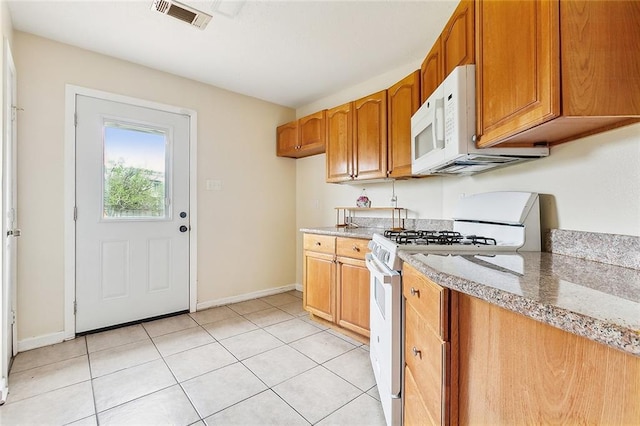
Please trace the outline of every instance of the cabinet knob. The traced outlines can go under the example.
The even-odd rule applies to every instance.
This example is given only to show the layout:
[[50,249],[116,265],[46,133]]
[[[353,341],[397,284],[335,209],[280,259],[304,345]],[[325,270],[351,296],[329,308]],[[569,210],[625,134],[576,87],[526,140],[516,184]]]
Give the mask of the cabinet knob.
[[318,241],[316,242],[315,243],[316,246],[321,246],[321,242]]
[[414,356],[415,357],[420,356],[421,359],[421,351],[419,350],[415,347],[412,348],[412,352]]
[[419,298],[419,292],[420,294],[419,290],[418,290],[413,287],[410,290],[410,294],[413,296],[418,296]]
[[360,252],[360,248],[359,247],[354,245],[353,247],[353,251]]

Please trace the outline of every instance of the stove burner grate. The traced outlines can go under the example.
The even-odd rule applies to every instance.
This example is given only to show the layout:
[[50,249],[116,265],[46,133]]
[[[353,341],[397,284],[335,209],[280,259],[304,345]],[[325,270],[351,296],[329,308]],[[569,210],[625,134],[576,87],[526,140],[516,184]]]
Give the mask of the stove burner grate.
[[474,235],[464,236],[458,232],[454,231],[413,230],[404,230],[400,231],[390,230],[385,230],[384,236],[400,245],[453,245],[457,244],[470,245],[497,245],[496,240],[492,238]]

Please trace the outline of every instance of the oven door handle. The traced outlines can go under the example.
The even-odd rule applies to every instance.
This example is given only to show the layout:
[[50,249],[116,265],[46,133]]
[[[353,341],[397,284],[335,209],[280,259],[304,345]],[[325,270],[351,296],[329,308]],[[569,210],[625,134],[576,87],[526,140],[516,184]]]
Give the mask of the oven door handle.
[[367,269],[371,272],[370,273],[375,275],[378,280],[382,283],[387,284],[391,283],[391,279],[393,275],[397,275],[397,272],[392,270],[384,271],[376,262],[372,255],[369,252],[365,257]]

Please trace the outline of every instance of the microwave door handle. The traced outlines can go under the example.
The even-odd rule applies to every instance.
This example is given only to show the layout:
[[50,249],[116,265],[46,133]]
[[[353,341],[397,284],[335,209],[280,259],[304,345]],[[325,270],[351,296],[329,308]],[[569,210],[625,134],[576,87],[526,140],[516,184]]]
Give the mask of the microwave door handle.
[[435,100],[434,117],[433,134],[434,150],[440,149],[444,148],[444,98],[439,98]]

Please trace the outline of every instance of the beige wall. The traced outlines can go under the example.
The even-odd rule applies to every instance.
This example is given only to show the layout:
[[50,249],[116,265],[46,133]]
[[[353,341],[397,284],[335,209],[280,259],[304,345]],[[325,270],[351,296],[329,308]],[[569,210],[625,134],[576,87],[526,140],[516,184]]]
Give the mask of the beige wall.
[[[275,157],[275,126],[296,117],[293,110],[182,78],[17,31],[14,36],[19,102],[24,109],[19,121],[19,218],[23,234],[19,247],[18,286],[19,339],[26,339],[63,331],[63,229],[64,157],[65,83],[192,109],[198,113],[198,304],[295,283],[295,161]],[[205,191],[205,179],[222,180],[222,191]]]
[[[542,227],[640,236],[640,123],[571,142],[552,148],[550,157],[468,177],[434,177],[395,182],[395,189],[399,207],[409,208],[409,218],[423,218],[450,219],[457,199],[463,194],[499,190],[521,190],[541,193]],[[297,160],[296,210],[298,227],[331,226],[336,223],[335,206],[352,206],[364,187],[374,206],[389,206],[392,190],[390,182],[357,185],[325,183],[325,154]],[[329,108],[388,87],[409,73],[412,69],[398,68],[394,73],[389,73],[349,89],[340,92],[297,110],[299,117],[324,108]],[[297,277],[301,283],[301,234],[297,234]]]

